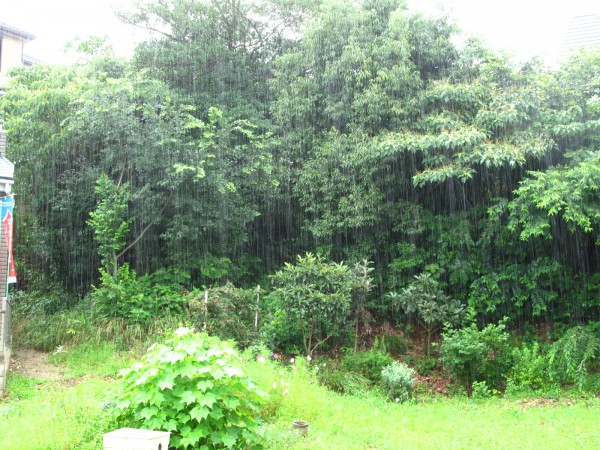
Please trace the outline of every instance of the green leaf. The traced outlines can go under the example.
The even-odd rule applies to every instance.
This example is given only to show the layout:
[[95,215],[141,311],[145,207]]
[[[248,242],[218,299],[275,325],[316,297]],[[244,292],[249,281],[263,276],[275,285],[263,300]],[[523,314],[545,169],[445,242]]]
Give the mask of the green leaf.
[[150,420],[159,410],[156,406],[148,406],[143,408],[142,408],[139,413],[140,417],[141,417],[146,420]]
[[189,391],[186,391],[182,393],[181,397],[181,401],[185,403],[187,405],[189,405],[195,402],[195,397],[193,392]]
[[193,408],[190,412],[190,416],[194,419],[199,422],[209,416],[210,410],[208,407],[204,406],[200,406],[198,405]]
[[227,397],[223,399],[223,402],[228,409],[230,409],[235,410],[240,404],[240,400],[234,397]]

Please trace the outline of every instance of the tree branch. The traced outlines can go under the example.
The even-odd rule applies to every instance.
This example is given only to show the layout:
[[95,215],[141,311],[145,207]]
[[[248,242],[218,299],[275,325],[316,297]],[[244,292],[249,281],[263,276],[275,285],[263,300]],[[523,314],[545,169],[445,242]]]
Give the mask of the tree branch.
[[[126,247],[120,253],[116,255],[115,259],[119,259],[128,251],[135,246],[152,225],[154,225],[154,220],[145,227],[132,243],[131,243]],[[171,191],[171,193],[169,197],[160,211],[161,215],[165,210],[172,198],[175,191]]]
[[330,334],[325,337],[324,339],[319,341],[314,347],[312,351],[315,351],[318,347],[320,345],[327,341],[330,338],[335,334],[337,324],[334,324],[334,325]]

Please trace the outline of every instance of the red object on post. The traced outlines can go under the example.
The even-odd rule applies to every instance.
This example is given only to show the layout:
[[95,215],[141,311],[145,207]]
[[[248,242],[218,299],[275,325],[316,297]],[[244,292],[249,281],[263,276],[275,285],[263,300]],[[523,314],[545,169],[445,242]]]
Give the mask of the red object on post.
[[12,211],[14,204],[14,198],[11,196],[7,196],[2,199],[2,226],[7,244],[8,248],[9,264],[8,283],[16,283],[16,270],[13,255],[13,220]]

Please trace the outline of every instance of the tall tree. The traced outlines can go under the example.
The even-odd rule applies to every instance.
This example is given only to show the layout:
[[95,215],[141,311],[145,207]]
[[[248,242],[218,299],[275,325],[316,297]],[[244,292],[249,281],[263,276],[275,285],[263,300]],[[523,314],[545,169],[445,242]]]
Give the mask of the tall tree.
[[[91,212],[97,210],[94,188],[100,173],[107,177],[105,185],[127,186],[129,194],[123,200],[114,231],[118,231],[119,251],[107,252],[116,242],[103,240],[103,260],[109,252],[112,256],[111,268],[117,259],[132,263],[132,267],[141,272],[153,271],[163,266],[166,260],[188,270],[198,270],[199,259],[208,252],[222,257],[238,250],[248,237],[247,225],[258,215],[259,193],[275,188],[270,155],[264,146],[262,132],[248,121],[229,118],[217,109],[209,109],[207,122],[194,117],[194,108],[162,82],[148,78],[147,73],[126,70],[116,78],[88,70],[90,66],[99,67],[94,59],[72,70],[37,68],[33,71],[24,70],[13,78],[9,91],[2,99],[2,108],[12,135],[11,148],[18,168],[17,189],[27,200],[23,207],[38,232],[29,241],[28,257],[39,260],[41,269],[57,276],[69,287],[85,291],[97,276],[97,258],[89,249],[93,244],[93,231],[86,225]],[[119,223],[130,223],[129,231],[121,230]],[[98,205],[104,205],[111,195],[107,194]],[[33,135],[28,132],[39,128],[42,132]]]
[[294,42],[301,25],[311,10],[318,4],[317,0],[147,0],[137,2],[133,11],[121,11],[120,16],[124,22],[146,29],[151,32],[152,39],[142,43],[136,51],[134,63],[139,68],[149,68],[153,76],[166,82],[170,85],[195,95],[204,108],[214,106],[227,110],[233,108],[245,115],[265,112],[263,103],[269,95],[265,81],[269,77],[270,61]]

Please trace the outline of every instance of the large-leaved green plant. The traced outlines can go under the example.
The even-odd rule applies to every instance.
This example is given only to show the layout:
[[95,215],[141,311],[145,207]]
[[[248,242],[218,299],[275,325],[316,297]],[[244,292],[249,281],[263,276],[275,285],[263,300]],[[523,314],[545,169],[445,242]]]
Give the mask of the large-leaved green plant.
[[262,430],[255,416],[262,402],[262,396],[253,382],[244,373],[240,366],[240,356],[231,343],[203,333],[196,333],[186,328],[181,328],[174,333],[173,337],[160,344],[153,345],[141,361],[122,371],[122,385],[115,402],[119,421],[122,425],[171,432],[170,447],[177,449],[261,449]]
[[328,262],[322,257],[307,253],[304,257],[299,255],[295,265],[287,263],[281,270],[270,276],[288,318],[295,323],[302,332],[303,344],[307,355],[312,355],[316,349],[332,337],[347,320],[350,311],[352,290],[355,279],[349,267],[343,263]]

